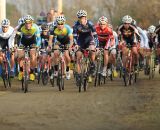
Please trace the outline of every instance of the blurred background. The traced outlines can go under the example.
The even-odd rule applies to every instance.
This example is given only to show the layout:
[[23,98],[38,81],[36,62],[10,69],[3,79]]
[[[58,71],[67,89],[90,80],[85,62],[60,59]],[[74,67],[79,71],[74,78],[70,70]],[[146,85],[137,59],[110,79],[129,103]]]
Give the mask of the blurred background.
[[[65,15],[67,19],[67,23],[71,25],[73,25],[73,24],[76,19],[76,13],[79,9],[83,9],[87,11],[88,13],[88,18],[92,20],[95,24],[96,23],[99,17],[103,15],[107,16],[108,17],[111,24],[115,27],[120,24],[122,16],[126,15],[126,14],[130,15],[136,20],[139,25],[140,26],[145,28],[149,26],[151,24],[157,25],[159,20],[160,20],[160,13],[159,15],[160,9],[160,0],[63,0],[62,10]],[[6,17],[11,20],[12,25],[14,26],[17,24],[17,20],[22,16],[28,14],[32,14],[36,19],[42,11],[46,13],[51,9],[49,8],[55,8],[53,9],[58,10],[58,0],[6,0],[7,3],[6,8],[7,8]]]

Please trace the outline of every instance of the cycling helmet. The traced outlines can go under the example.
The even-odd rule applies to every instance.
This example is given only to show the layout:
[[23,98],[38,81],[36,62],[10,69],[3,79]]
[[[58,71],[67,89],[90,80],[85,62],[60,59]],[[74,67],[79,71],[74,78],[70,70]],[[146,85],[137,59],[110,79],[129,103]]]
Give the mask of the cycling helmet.
[[107,17],[103,16],[99,18],[98,22],[99,24],[104,23],[108,23],[108,21]]
[[57,16],[56,19],[56,23],[59,24],[63,24],[67,21],[66,20],[65,16],[61,15],[62,16]]
[[4,19],[3,21],[2,19],[1,26],[9,26],[10,25],[10,21],[8,19]]
[[84,10],[80,10],[77,12],[77,16],[78,18],[85,17],[87,16],[87,12]]
[[129,25],[132,21],[132,17],[128,15],[127,15],[123,17],[122,20],[123,23],[129,23]]
[[18,25],[20,25],[24,24],[24,18],[23,17],[18,20]]
[[46,24],[42,24],[41,27],[42,30],[49,30],[49,25],[45,23]]
[[137,24],[136,20],[132,19],[132,24],[136,26]]
[[154,25],[150,25],[152,26],[149,26],[148,31],[150,33],[154,33],[156,28]]
[[108,24],[108,25],[112,30],[113,28],[112,24]]
[[34,20],[32,16],[30,15],[26,15],[24,18],[24,22],[27,23],[35,21]]

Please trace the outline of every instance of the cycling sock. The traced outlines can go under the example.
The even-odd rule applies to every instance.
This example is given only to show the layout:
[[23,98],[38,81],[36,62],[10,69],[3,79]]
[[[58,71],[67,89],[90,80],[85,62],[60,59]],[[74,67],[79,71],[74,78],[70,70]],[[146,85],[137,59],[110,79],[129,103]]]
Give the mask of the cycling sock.
[[69,70],[69,66],[66,67],[66,72],[70,71]]
[[11,71],[14,72],[14,68],[11,68]]
[[103,69],[103,71],[106,71],[107,67],[108,66],[104,66]]
[[58,65],[56,65],[54,67],[56,72],[57,70],[58,72]]

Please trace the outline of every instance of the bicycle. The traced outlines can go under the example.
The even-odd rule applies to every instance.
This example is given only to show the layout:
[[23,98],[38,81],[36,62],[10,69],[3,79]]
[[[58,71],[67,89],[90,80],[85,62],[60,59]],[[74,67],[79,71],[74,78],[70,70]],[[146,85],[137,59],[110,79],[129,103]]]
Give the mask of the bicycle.
[[99,50],[96,60],[97,61],[96,68],[96,72],[94,86],[96,86],[94,87],[99,86],[103,83],[105,84],[106,80],[106,77],[102,76],[102,73],[101,75],[104,63],[104,57],[103,59],[104,53],[104,49],[102,48],[97,49]]
[[[69,50],[63,45],[61,45],[60,48],[56,49],[52,49],[52,52],[56,51],[54,50],[59,50],[60,53],[59,56],[58,71],[58,76],[57,77],[52,76],[52,78],[50,80],[51,83],[54,88],[54,85],[55,81],[54,81],[56,77],[57,80],[57,85],[59,89],[59,91],[65,90],[64,89],[64,75],[65,65],[64,54],[65,50]],[[52,73],[51,75],[53,75],[54,69],[52,68],[51,74]]]
[[88,83],[88,78],[90,75],[90,59],[88,58],[89,56],[89,50],[88,48],[86,49],[80,49],[83,51],[82,56],[79,62],[80,66],[80,74],[77,74],[76,77],[76,85],[78,86],[79,90],[80,93],[81,91],[83,86],[84,91],[88,90],[87,89]]
[[132,83],[137,82],[137,79],[138,73],[133,66],[133,54],[131,48],[132,50],[132,45],[128,44],[126,46],[128,49],[128,54],[126,59],[126,63],[125,66],[122,66],[126,69],[124,70],[123,71],[123,78],[125,86],[131,85]]
[[[42,80],[42,84],[45,85],[49,84],[48,83],[49,76],[48,72],[49,68],[48,67],[48,61],[44,61],[44,63],[40,60],[39,59],[38,66],[38,74],[37,81],[38,79],[38,84],[40,84],[40,80]],[[39,50],[40,54],[41,55],[47,55],[47,53],[46,49],[41,49]],[[47,58],[48,60],[48,57]]]
[[30,55],[29,57],[30,47],[29,46],[25,47],[22,45],[17,49],[20,50],[24,50],[23,67],[22,65],[23,70],[22,74],[23,73],[22,81],[21,79],[22,87],[22,91],[24,91],[24,93],[28,92],[28,85],[29,77],[30,67],[29,69],[30,63]]
[[2,62],[2,77],[5,88],[10,87],[11,89],[11,85],[10,70],[10,62],[8,56],[8,48],[4,49],[1,48],[0,51],[2,54],[3,52],[2,57],[3,61]]

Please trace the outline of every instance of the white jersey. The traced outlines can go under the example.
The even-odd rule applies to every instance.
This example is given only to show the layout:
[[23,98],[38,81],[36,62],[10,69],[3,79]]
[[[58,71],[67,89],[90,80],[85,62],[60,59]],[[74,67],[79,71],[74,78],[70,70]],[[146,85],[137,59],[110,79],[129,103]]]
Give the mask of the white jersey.
[[144,48],[149,49],[150,49],[149,44],[149,42],[147,34],[148,32],[145,30],[143,30],[143,31],[147,37],[147,41],[144,46]]
[[141,40],[140,43],[140,48],[147,48],[148,40],[147,34],[146,34],[144,30],[143,30],[139,27],[137,27],[137,29],[140,35]]
[[8,43],[9,41],[9,48],[13,48],[14,46],[15,41],[15,37],[17,33],[18,28],[19,30],[20,25],[19,25],[15,27],[13,32],[11,36],[11,38],[10,36]]
[[9,44],[11,43],[9,42],[12,35],[14,31],[14,28],[10,26],[9,27],[9,28],[7,32],[5,34],[2,30],[2,27],[0,27],[0,37],[3,39],[8,39],[8,44],[9,48],[12,48],[13,45]]
[[14,30],[14,28],[10,26],[9,27],[9,28],[7,32],[5,34],[2,30],[2,26],[0,29],[0,37],[4,39],[9,39],[12,34]]
[[118,34],[114,31],[113,30],[113,34],[115,41],[115,48],[118,44]]

